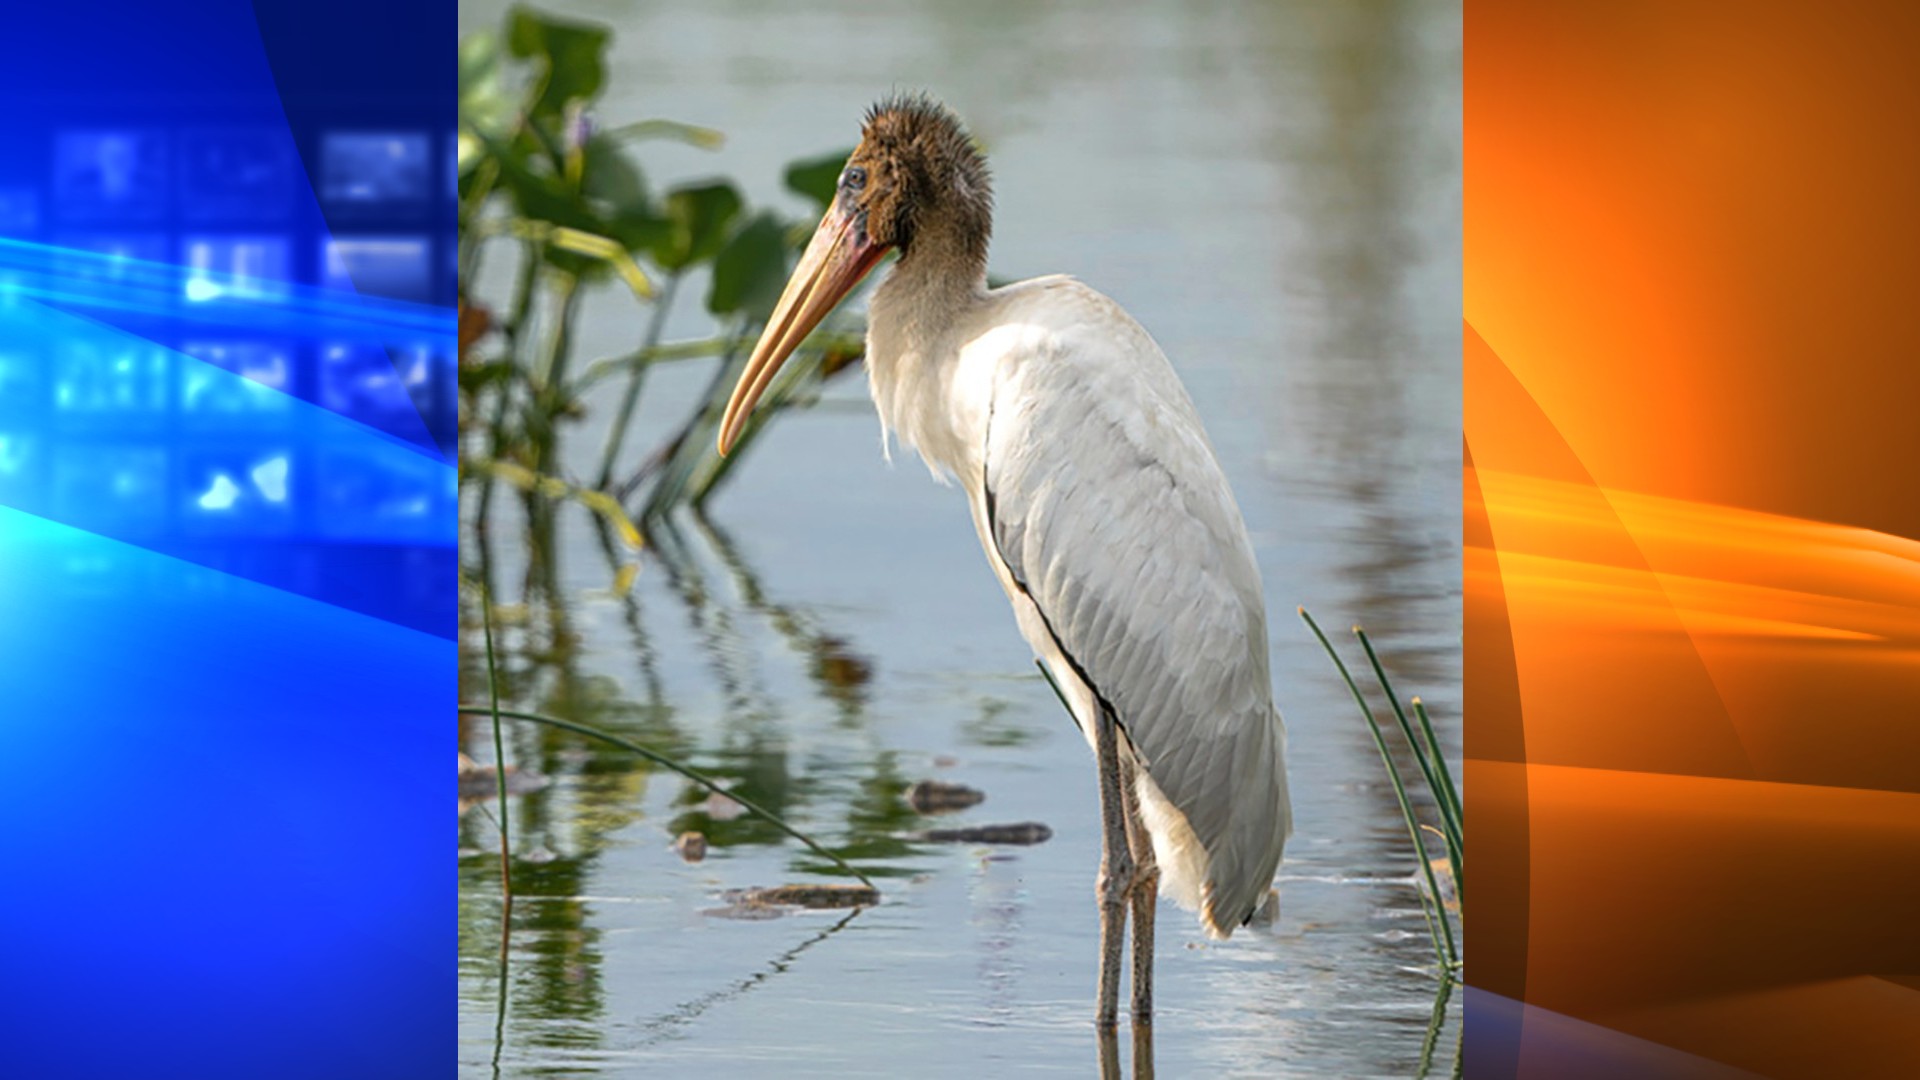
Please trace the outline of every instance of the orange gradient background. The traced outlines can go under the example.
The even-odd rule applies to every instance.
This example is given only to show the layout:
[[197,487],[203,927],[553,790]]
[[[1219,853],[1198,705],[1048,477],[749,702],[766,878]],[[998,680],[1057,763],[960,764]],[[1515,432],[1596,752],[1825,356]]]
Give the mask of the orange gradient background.
[[[1468,980],[1476,987],[1680,1050],[1694,1059],[1779,1076],[1920,1076],[1920,287],[1920,5],[1467,2],[1465,248],[1467,806],[1477,870]],[[1523,1037],[1517,1057],[1468,1059],[1468,1076],[1563,1074]]]

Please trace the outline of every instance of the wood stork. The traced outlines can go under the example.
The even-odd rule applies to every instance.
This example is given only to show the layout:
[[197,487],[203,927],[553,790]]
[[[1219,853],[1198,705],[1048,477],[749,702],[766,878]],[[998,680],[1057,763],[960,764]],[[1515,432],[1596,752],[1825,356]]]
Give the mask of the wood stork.
[[1047,276],[991,290],[985,284],[992,204],[987,165],[954,115],[927,97],[895,97],[871,109],[833,200],[787,285],[731,396],[721,423],[719,451],[727,453],[780,364],[891,248],[901,258],[871,299],[866,364],[881,425],[914,448],[939,478],[956,478],[968,499],[980,541],[1030,644],[1066,699],[1098,763],[1104,850],[1096,887],[1102,942],[1096,1020],[1104,1028],[1114,1025],[1128,905],[1133,915],[1132,1010],[1136,1026],[1150,1023],[1155,890],[1196,911],[1207,934],[1224,939],[1265,901],[1290,829],[1284,726],[1271,700],[1262,587],[1241,515],[1188,395],[1150,335],[1113,301],[1068,276]]

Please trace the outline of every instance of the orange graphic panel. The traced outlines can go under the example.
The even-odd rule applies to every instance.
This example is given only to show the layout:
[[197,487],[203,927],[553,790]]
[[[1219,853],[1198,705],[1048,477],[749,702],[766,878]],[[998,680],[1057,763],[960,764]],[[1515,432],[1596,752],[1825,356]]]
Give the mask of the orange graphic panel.
[[1465,310],[1467,807],[1479,884],[1470,918],[1471,986],[1529,1008],[1468,1010],[1468,1076],[1566,1076],[1577,1049],[1564,1017],[1613,1033],[1661,1075],[1920,1076],[1920,546],[1920,327],[1912,284],[1919,247],[1920,6],[1545,4],[1473,1],[1467,5]]

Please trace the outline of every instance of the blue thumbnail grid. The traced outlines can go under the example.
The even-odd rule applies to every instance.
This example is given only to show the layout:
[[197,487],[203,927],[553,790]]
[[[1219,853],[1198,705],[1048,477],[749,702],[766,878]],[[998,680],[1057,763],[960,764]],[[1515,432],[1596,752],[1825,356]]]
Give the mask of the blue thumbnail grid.
[[[455,482],[451,463],[456,425],[451,178],[438,176],[446,131],[370,122],[366,108],[308,117],[307,130],[289,130],[285,118],[260,107],[199,108],[188,124],[119,104],[94,116],[82,109],[48,111],[11,139],[40,150],[0,163],[0,503],[447,637],[453,634]],[[386,572],[403,587],[374,584]]]

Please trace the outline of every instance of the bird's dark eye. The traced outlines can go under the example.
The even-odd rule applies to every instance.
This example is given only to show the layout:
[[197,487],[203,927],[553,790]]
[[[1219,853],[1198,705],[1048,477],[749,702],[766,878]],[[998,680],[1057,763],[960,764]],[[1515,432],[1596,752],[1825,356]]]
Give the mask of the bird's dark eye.
[[851,191],[858,191],[864,188],[867,181],[867,173],[863,167],[851,166],[844,171],[842,181],[844,187]]

